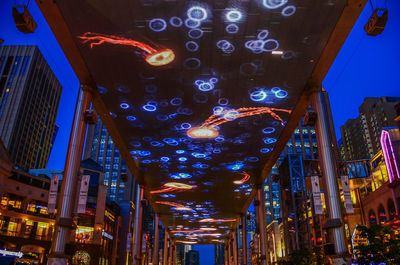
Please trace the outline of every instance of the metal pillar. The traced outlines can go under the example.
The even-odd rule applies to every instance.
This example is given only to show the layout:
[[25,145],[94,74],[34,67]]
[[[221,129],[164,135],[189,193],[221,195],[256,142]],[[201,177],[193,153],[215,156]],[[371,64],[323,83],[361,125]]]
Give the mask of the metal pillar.
[[159,265],[159,215],[157,214],[155,214],[155,233],[154,244],[153,255],[152,262],[153,260],[153,265]]
[[163,257],[163,265],[167,265],[168,263],[168,233],[166,229],[167,228],[163,228],[165,229],[164,236],[164,240]]
[[70,135],[67,153],[64,170],[64,175],[61,188],[57,217],[56,226],[52,243],[48,264],[66,265],[68,261],[67,257],[65,254],[65,246],[71,236],[71,232],[74,228],[73,218],[73,212],[74,208],[79,171],[86,131],[87,126],[83,114],[90,107],[91,97],[90,92],[82,86],[80,87],[76,103],[73,122]]
[[228,249],[226,243],[224,245],[224,265],[229,265],[228,260]]
[[248,260],[247,247],[248,247],[247,240],[247,216],[245,213],[242,217],[242,249],[243,259],[243,263],[241,264],[246,265],[248,264]]
[[137,185],[136,204],[135,215],[135,219],[134,240],[134,254],[133,265],[137,265],[141,264],[142,234],[142,218],[143,210],[142,203],[144,194],[143,191],[143,187],[139,185]]
[[169,251],[169,255],[168,264],[171,265],[172,265],[173,248],[173,241],[171,236],[170,238]]
[[228,265],[232,265],[231,261],[232,251],[231,240],[229,237],[228,244],[228,255],[227,259],[228,261]]
[[238,255],[237,251],[238,247],[237,240],[236,228],[232,233],[232,246],[233,244],[232,248],[233,252],[232,250],[233,258],[233,265],[238,265]]
[[177,252],[177,248],[176,244],[174,244],[174,248],[173,259],[173,265],[176,265]]
[[336,165],[337,151],[335,133],[328,95],[326,91],[321,91],[312,95],[312,104],[313,108],[317,113],[317,121],[315,126],[320,164],[323,177],[324,188],[326,204],[329,218],[325,226],[328,232],[328,236],[334,245],[336,254],[346,254],[346,243],[343,224],[338,184],[338,173]]
[[265,215],[266,217],[265,210],[265,200],[263,187],[262,186],[257,189],[257,201],[258,199],[257,212],[258,224],[260,236],[260,245],[261,265],[265,265],[267,264],[266,257],[266,251],[265,220]]

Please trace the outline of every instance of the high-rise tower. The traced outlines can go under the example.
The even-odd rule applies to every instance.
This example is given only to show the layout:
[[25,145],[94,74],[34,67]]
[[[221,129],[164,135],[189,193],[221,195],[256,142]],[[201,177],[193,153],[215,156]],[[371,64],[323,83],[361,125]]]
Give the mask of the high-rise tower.
[[54,137],[59,128],[55,124],[62,88],[55,75],[39,50],[37,46],[0,46],[0,136],[9,152],[12,161],[19,167],[23,169],[45,168],[47,164],[52,146],[54,142]]

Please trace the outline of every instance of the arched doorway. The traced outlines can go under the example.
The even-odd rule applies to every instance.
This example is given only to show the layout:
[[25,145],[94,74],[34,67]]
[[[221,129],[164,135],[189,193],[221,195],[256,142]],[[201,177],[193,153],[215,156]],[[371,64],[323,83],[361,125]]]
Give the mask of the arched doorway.
[[378,215],[379,223],[382,224],[386,222],[387,222],[387,216],[384,208],[382,204],[380,204],[378,208]]
[[90,255],[87,251],[81,250],[77,250],[79,251],[76,251],[72,259],[72,264],[75,265],[90,265],[90,261],[91,259]]
[[369,220],[369,224],[372,225],[377,224],[377,220],[375,212],[371,209],[369,212],[368,218]]
[[394,202],[392,198],[389,198],[388,201],[387,205],[388,209],[389,220],[393,220],[396,215],[396,211]]

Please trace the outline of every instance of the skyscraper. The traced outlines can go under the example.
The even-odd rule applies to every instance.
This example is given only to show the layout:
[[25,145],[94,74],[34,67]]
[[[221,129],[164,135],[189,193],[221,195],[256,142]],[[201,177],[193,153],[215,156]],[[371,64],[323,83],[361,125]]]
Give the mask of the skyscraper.
[[368,159],[373,157],[380,149],[380,134],[383,127],[392,127],[396,126],[395,119],[397,116],[394,106],[400,102],[400,97],[367,97],[359,108],[359,116],[356,118],[347,120],[345,124],[340,127],[342,138],[342,159],[347,160]]
[[191,250],[186,253],[185,264],[186,265],[199,265],[200,263],[199,251],[193,250]]
[[19,167],[23,169],[42,168],[46,167],[50,154],[55,135],[59,129],[55,124],[62,88],[55,75],[45,60],[37,46],[0,46],[0,136],[9,152],[12,161]]
[[107,187],[107,196],[112,200],[118,201],[123,200],[134,201],[134,196],[136,183],[132,175],[126,165],[112,139],[103,123],[99,120],[97,124],[88,126],[87,136],[85,145],[84,158],[91,158],[101,165],[105,173],[104,179],[104,183]]
[[298,154],[302,155],[303,159],[318,159],[318,153],[316,136],[314,126],[305,126],[301,120],[298,125],[294,132],[273,168],[270,176],[266,178],[264,185],[266,214],[266,218],[267,224],[274,220],[278,220],[281,216],[280,203],[280,189],[278,181],[273,176],[279,174],[277,169],[287,155],[294,154]]
[[214,265],[221,265],[225,264],[224,255],[224,245],[220,244],[216,244],[215,246],[214,244]]

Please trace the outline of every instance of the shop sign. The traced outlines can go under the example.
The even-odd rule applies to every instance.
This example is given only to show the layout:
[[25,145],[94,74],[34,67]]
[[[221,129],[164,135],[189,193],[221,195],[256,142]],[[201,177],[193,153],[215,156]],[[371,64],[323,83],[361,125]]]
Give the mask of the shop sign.
[[57,197],[59,181],[60,176],[58,175],[52,175],[50,188],[48,198],[48,213],[53,213],[55,212]]
[[113,240],[113,236],[103,231],[102,234],[102,236],[108,238],[108,239]]
[[314,209],[316,215],[322,215],[323,213],[323,208],[321,196],[320,191],[319,176],[311,176],[312,190],[313,197]]
[[349,181],[348,176],[341,176],[342,187],[344,198],[346,213],[351,214],[355,213],[354,212],[353,203],[351,198],[351,194],[349,185]]
[[77,211],[77,213],[85,213],[86,211],[86,205],[88,193],[89,183],[90,179],[90,175],[82,175],[80,188],[78,204]]
[[9,251],[5,249],[0,249],[0,254],[2,254],[4,256],[14,256],[20,258],[24,255],[23,254],[21,251],[17,252],[13,251]]

